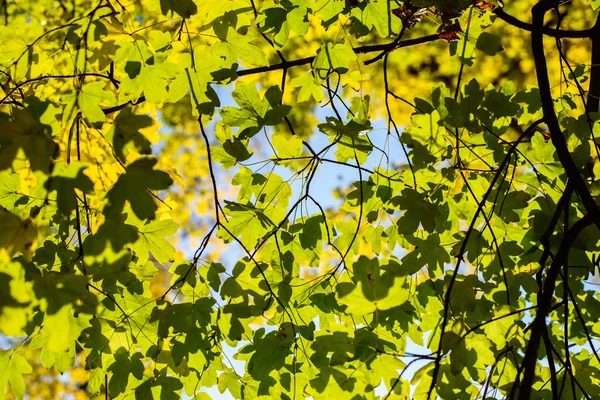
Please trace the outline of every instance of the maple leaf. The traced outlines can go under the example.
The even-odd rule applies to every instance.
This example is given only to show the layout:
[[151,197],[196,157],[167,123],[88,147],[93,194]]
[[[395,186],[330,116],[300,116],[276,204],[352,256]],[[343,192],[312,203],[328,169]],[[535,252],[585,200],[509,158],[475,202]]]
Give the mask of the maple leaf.
[[10,383],[13,392],[18,399],[23,399],[25,391],[25,383],[23,375],[33,372],[33,370],[25,358],[19,354],[15,355],[10,351],[2,350],[0,353],[0,393],[4,394],[8,383]]
[[125,222],[137,227],[138,231],[138,240],[131,244],[137,256],[140,264],[145,264],[148,259],[148,255],[150,252],[159,263],[163,264],[173,260],[175,249],[165,238],[174,234],[179,226],[173,220],[147,221],[141,221],[135,215],[130,214]]
[[169,175],[165,172],[153,169],[158,161],[152,158],[140,158],[127,166],[125,174],[121,175],[115,184],[108,192],[106,197],[108,201],[105,207],[104,211],[108,214],[116,215],[121,213],[126,202],[129,202],[135,215],[141,219],[152,219],[158,207],[155,202],[154,197],[147,191],[154,190],[161,190],[166,189],[172,184],[172,180]]

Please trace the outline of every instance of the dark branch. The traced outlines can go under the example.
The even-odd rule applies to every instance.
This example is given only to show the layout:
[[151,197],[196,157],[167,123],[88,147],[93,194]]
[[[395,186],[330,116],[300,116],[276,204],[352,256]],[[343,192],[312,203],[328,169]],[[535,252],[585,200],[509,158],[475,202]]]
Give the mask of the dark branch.
[[[583,30],[560,30],[547,27],[542,27],[541,29],[543,34],[551,37],[560,39],[571,38],[590,38],[593,34],[595,27]],[[509,24],[520,29],[533,32],[534,28],[533,25],[522,21],[517,18],[506,13],[503,8],[498,7],[493,11],[500,19]]]
[[580,198],[587,212],[583,218],[573,225],[569,232],[564,238],[547,274],[543,291],[539,298],[537,314],[532,326],[532,330],[522,365],[524,372],[519,394],[519,400],[529,400],[535,376],[535,371],[539,346],[544,333],[546,320],[554,294],[555,285],[560,269],[566,261],[570,249],[575,239],[585,228],[599,220],[598,207],[595,202],[569,151],[565,138],[561,131],[559,123],[553,107],[553,102],[543,44],[544,34],[544,17],[547,12],[554,7],[555,0],[542,0],[533,7],[532,12],[533,19],[532,38],[532,48],[535,64],[544,118],[549,128],[552,142],[557,151],[558,157],[575,191]]
[[564,238],[551,266],[547,272],[546,279],[540,299],[538,303],[538,310],[534,321],[532,325],[532,330],[523,361],[522,365],[524,370],[523,379],[520,386],[519,400],[529,400],[533,383],[535,376],[535,368],[537,363],[538,349],[546,327],[546,318],[550,310],[550,305],[553,299],[556,281],[562,266],[567,259],[571,247],[581,232],[595,222],[595,215],[588,214],[573,225],[569,231],[569,235]]
[[[367,54],[373,52],[388,52],[401,48],[423,44],[435,41],[440,39],[437,33],[423,37],[384,44],[372,45],[367,45],[354,48],[354,54]],[[243,70],[237,72],[237,76],[244,76],[290,68],[303,65],[311,64],[316,56],[312,56],[305,58],[278,63],[272,65]],[[365,61],[365,65],[371,62],[376,61],[374,60]]]

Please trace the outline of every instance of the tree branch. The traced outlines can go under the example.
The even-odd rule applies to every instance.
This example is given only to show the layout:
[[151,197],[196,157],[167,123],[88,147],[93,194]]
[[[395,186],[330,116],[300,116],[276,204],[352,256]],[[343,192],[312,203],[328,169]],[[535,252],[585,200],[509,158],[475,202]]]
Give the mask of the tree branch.
[[[384,52],[388,53],[396,49],[418,45],[440,40],[440,38],[437,34],[433,34],[422,37],[384,44],[360,46],[353,49],[355,54],[367,54],[373,52]],[[272,65],[243,70],[237,72],[237,76],[244,76],[267,72],[295,67],[312,63],[316,56],[312,56],[305,58],[278,63]],[[377,60],[375,59],[364,62],[366,65]]]
[[532,8],[532,13],[533,17],[532,48],[536,71],[544,119],[549,129],[552,143],[556,149],[559,160],[563,166],[568,177],[575,191],[580,198],[587,212],[595,215],[598,214],[598,207],[595,202],[568,149],[565,137],[562,133],[553,105],[553,100],[552,96],[543,44],[544,33],[543,32],[544,14],[554,6],[554,0],[542,0]]
[[595,214],[587,214],[573,225],[569,231],[569,235],[565,236],[551,266],[548,271],[544,286],[538,304],[538,310],[534,321],[532,325],[532,330],[525,354],[522,364],[524,371],[523,379],[520,386],[519,396],[518,400],[529,400],[534,379],[540,342],[546,328],[546,318],[550,310],[550,306],[554,293],[557,278],[561,267],[567,259],[572,244],[583,230],[593,224],[596,220]]
[[571,227],[569,234],[565,236],[546,276],[543,291],[539,298],[537,314],[533,323],[530,337],[522,364],[524,371],[523,379],[520,386],[519,400],[529,400],[535,375],[539,345],[545,329],[546,318],[548,314],[554,293],[556,281],[561,267],[567,259],[569,251],[574,241],[582,231],[590,225],[598,221],[598,207],[590,193],[584,180],[571,156],[554,110],[543,43],[544,35],[544,17],[547,12],[554,7],[555,0],[541,0],[532,8],[532,49],[536,70],[544,118],[549,128],[552,142],[573,188],[580,198],[587,212],[585,216]]
[[[590,38],[594,34],[595,26],[584,30],[562,30],[545,27],[541,28],[543,34],[551,37],[560,39],[571,38]],[[534,28],[533,25],[522,21],[517,18],[506,13],[502,7],[499,7],[492,11],[502,20],[510,25],[526,31],[533,32]]]

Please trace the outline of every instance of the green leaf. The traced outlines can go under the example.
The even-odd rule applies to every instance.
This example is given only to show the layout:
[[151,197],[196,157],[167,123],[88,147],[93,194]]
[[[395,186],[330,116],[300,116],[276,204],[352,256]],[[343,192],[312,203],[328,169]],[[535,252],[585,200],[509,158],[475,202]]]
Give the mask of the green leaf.
[[302,102],[309,101],[312,96],[316,102],[321,102],[324,96],[323,92],[323,88],[317,83],[312,75],[306,74],[295,78],[290,81],[290,86],[294,87],[299,88],[297,100],[298,102]]
[[[348,283],[342,283],[337,286],[336,291],[339,296],[339,303],[347,306],[345,310],[346,313],[356,315],[366,315],[372,313],[377,310],[377,306],[373,299],[368,299],[364,292],[369,290],[369,288],[363,288],[361,281],[355,285]],[[369,297],[373,297],[371,294]]]
[[126,107],[117,115],[106,137],[107,140],[112,144],[115,154],[120,161],[126,163],[126,156],[130,149],[142,154],[151,154],[151,145],[149,141],[139,130],[154,125],[154,120],[150,117],[146,115],[140,115],[134,114],[131,107]]
[[518,314],[509,315],[511,311],[509,307],[505,306],[497,308],[494,312],[494,321],[484,326],[484,330],[487,338],[499,348],[503,348],[513,335],[518,335],[521,330],[516,323],[520,318]]
[[183,385],[178,378],[170,376],[161,376],[159,377],[146,380],[143,384],[137,387],[135,391],[136,398],[150,398],[170,400],[176,400],[181,398],[180,392],[183,387]]
[[531,139],[531,144],[526,153],[529,160],[535,165],[536,165],[541,173],[546,174],[552,179],[564,171],[557,158],[555,149],[551,142],[547,141],[541,133],[536,132]]
[[239,33],[231,26],[227,24],[215,26],[215,33],[222,41],[212,47],[212,54],[222,59],[226,65],[237,64],[239,59],[244,61],[253,66],[263,66],[268,65],[268,60],[264,52],[258,47],[250,43],[254,38],[249,35],[243,35]]
[[115,354],[115,362],[107,369],[111,374],[108,385],[108,393],[112,396],[117,396],[120,394],[125,392],[131,375],[138,380],[142,379],[144,370],[144,366],[140,359],[144,356],[140,353],[134,353],[130,356],[129,351],[123,347],[120,347]]
[[[345,282],[337,285],[336,292],[336,296],[339,303],[346,306],[345,312],[349,314],[358,315],[364,315],[369,314],[377,310],[387,310],[399,306],[409,299],[410,293],[406,285],[406,281],[403,277],[395,276],[399,271],[399,264],[392,262],[380,269],[377,260],[370,260],[365,257],[360,257],[354,265],[354,278],[355,284]],[[381,275],[381,270],[386,271]]]
[[253,136],[261,128],[266,125],[271,126],[279,124],[289,112],[292,107],[280,104],[282,95],[280,90],[276,85],[269,88],[262,99],[259,95],[255,85],[238,82],[232,95],[239,108],[231,107],[223,107],[220,111],[224,123],[234,127],[239,127],[239,133],[246,133],[246,136]]
[[37,232],[35,227],[29,219],[23,220],[17,216],[2,208],[0,208],[0,226],[2,226],[2,235],[0,235],[0,249],[7,249],[10,254],[25,251],[30,248],[37,235]]
[[138,240],[131,245],[135,251],[140,263],[145,264],[148,259],[148,253],[151,253],[156,260],[162,264],[172,261],[175,253],[175,248],[168,242],[164,238],[168,237],[174,234],[179,226],[172,220],[150,221],[140,221],[134,215],[130,215],[126,221],[138,228]]
[[501,43],[500,37],[494,34],[487,32],[482,32],[477,39],[476,47],[483,52],[488,55],[493,56],[500,52],[504,49]]
[[100,393],[101,387],[104,383],[104,372],[101,368],[96,368],[91,371],[90,376],[88,383],[88,389],[90,394],[94,395]]
[[425,266],[434,273],[440,272],[445,264],[451,261],[450,256],[445,248],[440,245],[440,235],[434,234],[422,239],[415,237],[406,237],[408,244],[414,245],[414,249],[412,251],[402,258],[402,265],[406,270],[408,274],[412,274],[416,273]]
[[105,221],[94,234],[87,236],[84,242],[84,251],[85,259],[91,262],[98,261],[115,262],[123,255],[122,251],[128,243],[133,243],[138,239],[137,228],[131,225],[125,223],[126,215],[121,214],[113,216],[108,215]]
[[128,77],[121,82],[120,90],[123,95],[129,98],[133,101],[137,101],[143,93],[147,101],[156,104],[162,104],[167,98],[167,87],[171,80],[176,77],[180,69],[178,65],[166,62],[153,64],[148,64],[142,65],[139,61],[127,62],[130,64]]
[[308,31],[310,25],[307,16],[307,8],[302,5],[286,9],[280,5],[275,4],[268,5],[261,10],[262,15],[256,20],[262,32],[273,34],[275,44],[280,47],[284,46],[288,39],[291,31],[295,32],[299,35],[305,35]]
[[127,166],[125,174],[121,175],[113,187],[108,191],[107,196],[108,202],[104,209],[105,213],[112,215],[117,215],[121,213],[126,201],[130,203],[133,211],[139,219],[153,219],[156,211],[158,207],[155,202],[154,197],[148,192],[151,190],[163,190],[168,188],[172,184],[172,180],[167,173],[153,169],[158,160],[151,158],[140,158]]
[[49,351],[57,353],[68,351],[78,337],[83,328],[83,327],[79,325],[73,315],[73,310],[69,305],[61,308],[58,312],[47,316],[44,322],[44,329],[47,334],[47,340],[45,346]]
[[177,14],[183,18],[188,18],[197,13],[198,9],[194,1],[192,0],[152,0],[149,2],[148,9],[151,11],[160,11],[164,15],[169,17],[173,17],[173,13]]
[[226,389],[234,398],[240,398],[241,396],[242,384],[239,382],[238,377],[234,370],[228,367],[224,366],[224,371],[219,375],[218,380],[218,389],[220,393],[225,393]]
[[452,126],[456,128],[468,128],[469,131],[473,132],[477,132],[481,131],[475,115],[484,97],[484,91],[480,89],[479,84],[476,79],[472,79],[463,89],[463,95],[460,102],[458,102],[454,99],[448,97],[443,100],[448,111],[448,115],[444,120]]
[[[255,334],[253,342],[254,352],[248,363],[248,371],[254,378],[259,378],[269,374],[272,370],[278,370],[284,366],[286,356],[290,353],[290,349],[293,339],[292,329],[281,329],[277,332],[271,332],[261,338],[259,333]],[[287,337],[282,336],[287,334]]]
[[[264,209],[255,207],[252,203],[242,204],[227,201],[227,205],[223,208],[228,218],[226,225],[233,235],[237,237],[240,236],[243,244],[249,248],[254,247],[259,238],[265,234],[269,230],[275,227],[275,223],[264,213]],[[225,239],[229,236],[227,232],[219,230],[220,234],[222,234]],[[230,239],[226,241],[232,241]]]
[[470,0],[413,0],[414,6],[421,7],[425,7],[434,6],[440,10],[448,12],[453,11],[458,11],[470,5]]
[[223,147],[212,147],[213,155],[214,160],[222,164],[224,169],[230,168],[240,162],[246,161],[251,157],[253,152],[246,147],[245,141],[240,140],[237,138],[232,138],[223,142]]
[[294,158],[300,156],[302,153],[302,140],[298,137],[291,134],[287,132],[276,132],[272,138],[272,143],[277,153],[276,156],[280,158]]
[[333,71],[343,73],[347,72],[351,61],[356,60],[356,55],[350,46],[340,43],[335,44],[328,42],[320,48],[312,64],[312,66],[319,78],[324,79]]
[[219,99],[210,82],[231,79],[233,72],[230,70],[223,70],[221,60],[217,57],[211,54],[201,51],[199,47],[194,50],[193,60],[203,60],[192,63],[192,57],[185,57],[182,62],[189,63],[190,67],[187,67],[179,72],[176,77],[169,85],[169,91],[166,101],[175,103],[189,93],[194,115],[212,115],[215,107],[221,106]]
[[427,232],[433,232],[436,226],[436,218],[438,214],[438,208],[426,199],[419,193],[412,189],[404,189],[398,201],[401,210],[405,210],[403,215],[397,222],[399,232],[404,233],[414,233],[421,225]]
[[[499,1],[449,0],[185,0],[0,2],[0,151],[0,338],[0,398],[11,384],[11,397],[105,397],[113,399],[330,399],[415,398],[463,399],[508,397],[520,374],[534,372],[533,389],[537,398],[600,398],[600,367],[587,342],[600,334],[599,270],[600,230],[593,224],[578,233],[587,220],[582,186],[569,196],[568,177],[556,154],[568,151],[593,200],[600,201],[599,118],[588,41],[564,41],[573,66],[547,59],[547,80],[537,74],[528,31],[511,28],[511,18],[498,18]],[[549,340],[577,374],[577,386],[558,362],[554,371],[541,344],[534,364],[522,365],[524,351],[537,343],[530,327],[534,318],[546,319]],[[540,316],[539,282],[563,252],[569,254],[557,279],[548,316]],[[569,3],[565,30],[594,26],[596,0]],[[551,102],[560,127],[540,124],[542,100]],[[506,12],[528,22],[531,2],[512,2]]]
[[66,105],[63,115],[63,121],[72,121],[80,109],[82,115],[88,122],[92,124],[105,121],[105,115],[100,105],[104,105],[109,106],[114,104],[116,99],[111,91],[104,90],[106,82],[93,82],[84,85],[81,89],[76,90],[64,97],[64,101]]
[[361,2],[358,6],[353,8],[351,15],[356,20],[361,22],[368,30],[375,28],[380,37],[389,37],[398,33],[400,29],[400,19],[394,14],[390,12],[390,8],[394,6],[387,0],[372,0],[367,2]]
[[33,372],[33,370],[25,358],[20,355],[14,353],[10,350],[2,350],[0,353],[0,394],[4,395],[6,393],[7,385],[9,382],[16,399],[23,399],[25,391],[25,382],[23,378],[23,374],[29,374]]
[[356,157],[360,163],[366,162],[368,155],[373,150],[373,145],[365,133],[371,130],[371,126],[370,121],[361,121],[351,120],[347,124],[333,117],[327,117],[327,123],[317,125],[320,131],[330,136],[330,142],[336,142],[338,149],[335,154],[337,160],[343,162],[349,162],[356,162]]
[[51,191],[57,191],[57,200],[58,210],[65,215],[69,215],[78,205],[76,190],[89,194],[93,192],[93,183],[89,177],[85,175],[83,171],[87,168],[87,164],[80,162],[73,162],[69,164],[62,162],[56,164],[49,182],[51,186]]
[[593,10],[596,10],[600,8],[600,0],[587,0],[588,4],[589,2]]
[[75,316],[73,308],[68,304],[60,309],[57,313],[47,315],[44,321],[40,334],[31,341],[30,347],[34,349],[43,347],[41,357],[42,365],[46,368],[50,368],[54,366],[61,374],[65,372],[74,365],[76,356],[76,341],[82,331],[88,324],[89,317],[82,314]]
[[[48,173],[53,162],[52,159],[55,154],[57,146],[52,136],[60,130],[56,116],[58,111],[52,103],[28,96],[25,100],[25,108],[14,110],[9,118],[6,114],[0,113],[0,124],[3,128],[0,132],[0,170],[5,170],[9,168],[20,169],[24,167],[23,163],[27,160],[33,171],[40,171]],[[25,153],[25,157],[18,156],[21,151]]]
[[0,174],[0,205],[13,214],[17,214],[18,203],[20,203],[24,198],[20,191],[20,178],[18,174],[6,171],[2,171]]
[[410,127],[403,133],[403,137],[406,137],[408,147],[411,147],[412,156],[416,168],[421,168],[433,162],[443,159],[447,157],[446,151],[448,144],[447,132],[440,120],[440,114],[437,110],[429,114],[418,113],[413,115],[411,119],[412,123]]

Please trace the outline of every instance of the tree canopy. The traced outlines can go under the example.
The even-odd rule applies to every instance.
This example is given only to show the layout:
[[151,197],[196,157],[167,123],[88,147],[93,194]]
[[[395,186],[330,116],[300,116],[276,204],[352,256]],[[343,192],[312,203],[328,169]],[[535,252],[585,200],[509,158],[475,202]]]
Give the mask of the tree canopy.
[[51,0],[29,1],[0,0],[0,395],[12,398],[207,399],[218,397],[242,399],[584,399],[600,398],[600,262],[600,138],[600,35],[599,0],[489,0]]

